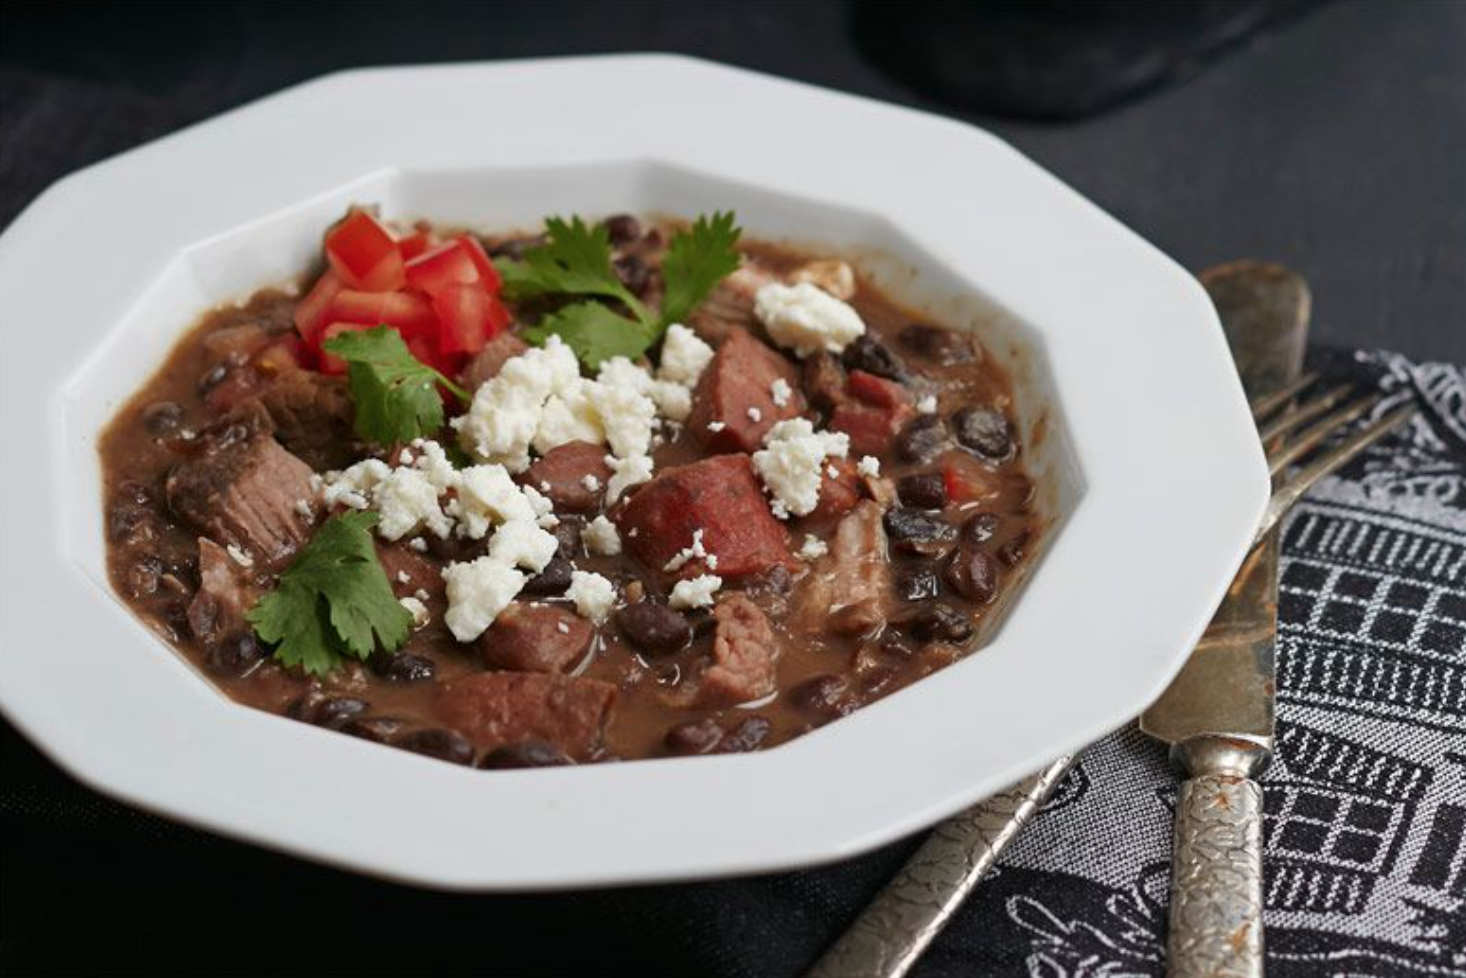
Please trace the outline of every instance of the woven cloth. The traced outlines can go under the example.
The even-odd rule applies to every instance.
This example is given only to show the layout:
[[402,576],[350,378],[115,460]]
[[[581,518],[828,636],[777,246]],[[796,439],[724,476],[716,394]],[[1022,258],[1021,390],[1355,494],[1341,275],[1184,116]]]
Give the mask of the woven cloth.
[[[1285,526],[1279,642],[1279,750],[1267,777],[1267,937],[1270,975],[1466,975],[1466,373],[1452,365],[1416,364],[1387,353],[1314,352],[1327,378],[1351,375],[1389,395],[1377,414],[1408,397],[1419,399],[1422,415],[1311,492]],[[102,799],[57,771],[5,724],[0,724],[0,970],[13,974],[52,970],[235,972],[440,971],[738,976],[797,975],[832,941],[920,841],[912,838],[834,867],[714,883],[515,897],[471,897],[422,892],[326,870],[167,823]],[[1091,747],[1061,790],[923,959],[918,975],[1119,976],[1162,973],[1170,823],[1177,783],[1161,748],[1127,728]],[[229,94],[198,90],[186,99],[125,98],[86,81],[43,85],[26,71],[0,71],[1,225],[61,170],[213,111]],[[401,831],[432,831],[429,820]]]

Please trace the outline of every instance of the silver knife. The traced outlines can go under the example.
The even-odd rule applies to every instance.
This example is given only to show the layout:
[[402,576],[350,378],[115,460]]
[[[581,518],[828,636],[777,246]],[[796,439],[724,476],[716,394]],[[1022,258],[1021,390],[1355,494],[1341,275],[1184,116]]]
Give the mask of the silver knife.
[[[1267,532],[1248,556],[1199,644],[1165,694],[1140,716],[1140,729],[1170,745],[1171,758],[1184,776],[1176,806],[1167,972],[1174,978],[1259,978],[1263,973],[1262,790],[1258,782],[1274,748],[1275,650],[1279,545],[1277,528]],[[1300,375],[1310,310],[1310,294],[1301,277],[1281,267],[1240,263],[1210,270],[1201,278],[1218,310],[1244,387],[1252,399],[1284,388]]]

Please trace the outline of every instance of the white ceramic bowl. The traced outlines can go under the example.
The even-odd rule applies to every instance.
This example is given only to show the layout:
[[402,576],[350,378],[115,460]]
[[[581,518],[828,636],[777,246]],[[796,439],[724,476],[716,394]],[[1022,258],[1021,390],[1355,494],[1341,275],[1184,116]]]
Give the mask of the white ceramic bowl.
[[[70,176],[50,189],[0,238],[2,503],[0,510],[0,707],[43,751],[86,784],[146,809],[277,849],[400,880],[464,889],[541,888],[744,873],[841,858],[928,825],[1128,720],[1162,690],[1201,631],[1243,554],[1268,490],[1263,460],[1215,315],[1202,290],[1181,268],[1007,145],[981,130],[932,116],[715,65],[661,55],[364,71],[335,75],[245,107]],[[1020,374],[1020,420],[1056,526],[1037,570],[986,650],[843,720],[766,753],[485,774],[394,751],[232,704],[134,618],[107,587],[96,439],[99,429],[203,308],[296,275],[318,251],[320,231],[352,201],[380,202],[388,216],[420,216],[492,228],[534,224],[545,213],[735,209],[750,235],[832,243],[861,256],[891,288],[949,323],[974,327]]]

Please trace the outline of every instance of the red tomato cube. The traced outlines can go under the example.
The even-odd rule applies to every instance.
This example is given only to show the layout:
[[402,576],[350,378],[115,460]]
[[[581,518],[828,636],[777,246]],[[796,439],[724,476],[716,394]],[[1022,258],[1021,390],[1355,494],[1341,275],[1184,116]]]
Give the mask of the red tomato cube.
[[462,244],[477,268],[484,288],[495,296],[499,296],[502,286],[502,280],[491,259],[484,250],[478,239],[471,235],[460,235],[455,240]]
[[404,260],[408,261],[438,246],[437,239],[427,231],[417,231],[398,241],[398,248]]
[[507,327],[509,319],[507,311],[499,301],[477,285],[460,285],[452,285],[433,297],[432,304],[440,325],[439,345],[443,353],[476,353],[484,347],[490,339]]
[[354,211],[328,232],[325,238],[325,249],[328,261],[346,285],[356,289],[373,292],[384,292],[401,288],[406,282],[403,257],[397,243],[389,232],[366,211]]
[[[347,363],[342,359],[322,349],[319,355],[319,366],[320,372],[330,375],[339,375],[347,373]],[[376,327],[371,325],[345,322],[331,322],[321,333],[321,344],[342,333],[352,331],[365,331]]]
[[409,261],[406,266],[406,275],[409,286],[436,297],[454,286],[479,284],[481,277],[478,267],[470,255],[467,247],[458,239],[437,246]]
[[320,278],[297,306],[293,316],[297,329],[309,349],[319,349],[321,331],[330,320],[330,308],[337,295],[344,288],[340,278],[332,271],[327,270]]
[[370,292],[342,289],[333,298],[329,307],[329,321],[370,325],[389,325],[395,327],[406,336],[415,335],[435,336],[438,328],[437,319],[427,298],[415,292]]

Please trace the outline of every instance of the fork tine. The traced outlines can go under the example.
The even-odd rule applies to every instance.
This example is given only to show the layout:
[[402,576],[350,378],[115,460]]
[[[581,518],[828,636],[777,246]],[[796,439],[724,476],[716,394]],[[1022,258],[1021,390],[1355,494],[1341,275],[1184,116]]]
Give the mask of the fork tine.
[[1318,376],[1317,372],[1308,372],[1283,388],[1253,399],[1250,404],[1255,421],[1260,422],[1317,380]]
[[1286,441],[1268,455],[1270,473],[1275,475],[1324,441],[1328,436],[1366,413],[1381,401],[1383,396],[1376,394],[1352,402],[1326,415],[1292,438]]
[[1322,414],[1337,404],[1354,389],[1354,384],[1346,383],[1337,386],[1306,402],[1293,411],[1282,415],[1261,427],[1259,436],[1264,445],[1271,443],[1279,436],[1292,431]]
[[1260,541],[1303,494],[1321,478],[1335,470],[1415,414],[1417,409],[1413,403],[1396,409],[1377,421],[1353,433],[1338,445],[1334,446],[1298,470],[1282,485],[1276,489],[1270,499],[1254,541]]

